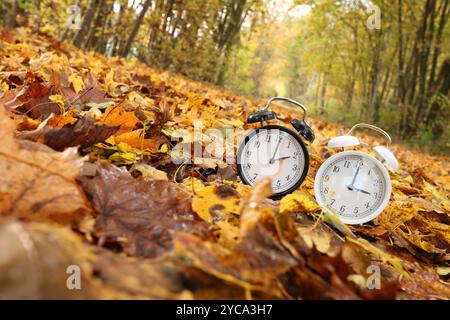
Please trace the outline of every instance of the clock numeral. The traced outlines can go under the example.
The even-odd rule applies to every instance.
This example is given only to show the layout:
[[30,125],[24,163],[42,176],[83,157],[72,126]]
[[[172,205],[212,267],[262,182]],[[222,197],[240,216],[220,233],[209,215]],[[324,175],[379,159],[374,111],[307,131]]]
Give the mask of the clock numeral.
[[342,205],[340,208],[340,212],[345,212],[346,208],[345,209],[345,205]]
[[271,135],[267,135],[265,139],[266,142],[270,143],[271,139]]
[[340,167],[336,166],[334,166],[333,171],[334,172],[338,173],[340,171]]
[[293,157],[293,159],[297,159],[298,153],[299,152],[294,152]]
[[350,161],[345,161],[344,163],[344,167],[347,168],[351,167],[350,166]]
[[255,143],[255,147],[258,148],[259,148],[260,144],[260,141],[256,141]]
[[291,146],[291,142],[290,140],[287,147],[289,150],[290,144]]
[[329,193],[329,188],[327,187],[324,188],[324,193],[327,194]]
[[281,181],[279,180],[277,180],[276,186],[279,187],[281,186]]
[[374,199],[377,199],[378,195],[377,191],[376,193],[375,191],[373,195]]
[[371,169],[369,169],[368,174],[369,176],[371,173]]
[[330,178],[329,175],[327,175],[324,177],[324,181],[329,181]]
[[258,173],[255,173],[254,176],[253,180],[255,180],[258,175]]
[[355,207],[353,211],[353,213],[357,214],[359,212],[359,208],[357,207]]
[[251,164],[249,163],[247,163],[245,167],[247,169],[251,169]]
[[249,150],[247,150],[246,153],[245,153],[247,157],[250,157],[251,155],[251,151]]
[[332,198],[334,199],[331,199],[330,204],[330,206],[334,204],[336,200],[337,199]]
[[368,209],[370,205],[370,204],[368,201],[365,205],[366,208]]
[[295,164],[293,166],[293,171],[297,171],[298,170],[298,166],[299,165]]
[[290,175],[287,175],[286,178],[287,182],[290,178]]

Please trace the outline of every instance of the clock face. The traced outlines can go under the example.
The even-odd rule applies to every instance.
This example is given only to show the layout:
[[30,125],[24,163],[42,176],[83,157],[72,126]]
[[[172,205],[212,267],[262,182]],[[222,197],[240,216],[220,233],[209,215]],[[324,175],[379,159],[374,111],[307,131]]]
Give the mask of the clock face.
[[358,151],[345,151],[334,155],[325,161],[319,169],[315,178],[315,197],[320,206],[325,207],[339,215],[343,222],[349,224],[360,224],[374,219],[386,206],[389,200],[391,192],[391,185],[389,175],[383,165],[376,159],[369,154]]
[[286,128],[278,126],[266,126],[253,131],[245,138],[244,143],[240,146],[237,157],[238,169],[239,174],[244,183],[254,185],[257,181],[268,177],[272,177],[272,188],[275,195],[280,195],[288,193],[297,188],[304,179],[306,175],[308,167],[308,154],[305,146],[297,134]]

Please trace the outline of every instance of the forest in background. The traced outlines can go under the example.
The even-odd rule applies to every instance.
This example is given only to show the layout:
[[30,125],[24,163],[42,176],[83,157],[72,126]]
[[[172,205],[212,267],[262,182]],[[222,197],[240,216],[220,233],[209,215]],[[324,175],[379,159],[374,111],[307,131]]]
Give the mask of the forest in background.
[[169,70],[197,80],[213,83],[243,94],[260,98],[283,95],[305,102],[313,114],[331,121],[349,125],[359,122],[370,122],[381,126],[393,134],[397,141],[420,147],[427,151],[449,154],[449,120],[450,109],[448,95],[450,84],[449,29],[447,21],[450,13],[449,0],[344,0],[340,1],[324,0],[308,1],[292,0],[19,0],[1,1],[0,10],[4,25],[15,27],[27,27],[36,32],[45,33],[85,50],[97,51],[108,56],[136,57],[153,68]]

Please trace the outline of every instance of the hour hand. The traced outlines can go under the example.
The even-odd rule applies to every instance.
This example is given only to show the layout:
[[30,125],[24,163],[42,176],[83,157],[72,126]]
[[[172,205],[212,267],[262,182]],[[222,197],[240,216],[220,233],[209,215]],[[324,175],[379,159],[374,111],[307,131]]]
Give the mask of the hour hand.
[[362,189],[360,189],[350,185],[351,186],[347,186],[348,189],[352,191],[362,192],[362,193],[370,195],[371,193],[368,192]]
[[284,160],[292,157],[290,156],[283,156],[285,157],[281,157],[273,160],[273,161],[277,161]]
[[362,193],[370,195],[371,193],[368,192],[364,190],[356,188],[353,189],[359,192],[363,192]]

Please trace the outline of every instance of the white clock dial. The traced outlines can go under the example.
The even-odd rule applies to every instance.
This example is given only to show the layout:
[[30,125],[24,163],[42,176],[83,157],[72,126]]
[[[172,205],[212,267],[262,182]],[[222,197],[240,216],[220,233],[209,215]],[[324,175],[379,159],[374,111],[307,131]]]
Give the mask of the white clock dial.
[[243,181],[253,186],[257,181],[268,177],[272,177],[272,188],[275,194],[287,193],[295,188],[302,182],[305,177],[308,163],[306,149],[299,138],[294,136],[295,133],[283,127],[271,126],[267,126],[256,130],[245,139],[246,143],[240,147],[237,159],[239,167],[239,172]]
[[317,201],[321,206],[329,209],[338,214],[343,222],[349,224],[360,224],[374,219],[387,206],[391,192],[391,183],[387,171],[381,163],[369,154],[358,151],[345,151],[334,155],[325,161],[319,169],[315,178],[315,196]]

